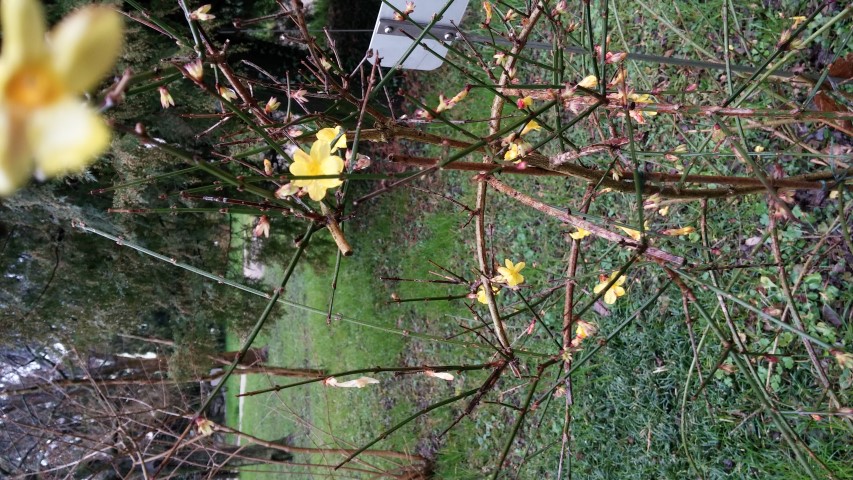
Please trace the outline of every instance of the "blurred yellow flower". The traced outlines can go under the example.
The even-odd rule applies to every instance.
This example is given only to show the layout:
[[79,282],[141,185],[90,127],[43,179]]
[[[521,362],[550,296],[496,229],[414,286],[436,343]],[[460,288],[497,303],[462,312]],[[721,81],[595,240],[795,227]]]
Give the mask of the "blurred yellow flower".
[[270,113],[274,111],[278,110],[281,104],[280,103],[276,97],[270,97],[264,108],[265,113]]
[[208,419],[197,417],[195,421],[199,435],[204,437],[212,435],[214,430],[214,423]]
[[331,145],[331,142],[340,135],[337,141],[330,151],[335,151],[342,148],[346,148],[347,139],[345,133],[341,134],[341,126],[337,126],[334,128],[325,128],[318,131],[316,135],[317,139],[325,142]]
[[684,227],[675,229],[667,229],[660,232],[665,235],[672,236],[680,236],[687,235],[694,232],[695,228],[691,226]]
[[525,262],[521,262],[514,264],[510,259],[505,259],[505,267],[498,267],[498,272],[502,281],[506,282],[509,287],[514,287],[524,282],[524,277],[519,272],[526,266]]
[[511,161],[519,162],[523,156],[530,152],[531,147],[528,143],[517,140],[510,144],[508,149],[504,155],[504,160]]
[[208,21],[213,19],[216,17],[213,15],[208,13],[212,8],[210,4],[207,4],[200,7],[191,13],[191,18],[198,21]]
[[[484,304],[488,304],[486,296],[485,291],[482,285],[478,288],[477,295],[477,299],[479,303]],[[499,288],[495,286],[492,286],[492,291],[494,296],[495,295],[499,292]]]
[[161,85],[158,89],[160,96],[160,101],[162,108],[166,109],[171,106],[175,106],[174,100],[167,88]]
[[595,89],[598,85],[598,81],[597,77],[593,75],[589,75],[580,81],[577,86],[582,87],[588,89]]
[[536,120],[530,120],[524,127],[521,132],[521,135],[525,135],[530,132],[533,131],[539,130],[542,128],[541,127]]
[[0,196],[10,195],[27,181],[33,170],[39,179],[81,171],[108,147],[110,136],[109,128],[95,111],[82,103],[78,95],[96,86],[101,78],[110,71],[122,47],[122,19],[112,8],[95,6],[85,7],[68,16],[46,36],[46,21],[41,5],[35,0],[3,0],[0,5],[3,39],[2,53],[0,57]]
[[[640,110],[632,109],[630,112],[631,117],[641,124],[645,123],[644,116],[652,117],[657,115],[657,111],[645,110]],[[651,104],[655,103],[649,94],[640,94],[632,93],[628,95],[628,99],[633,102],[641,104]]]
[[570,233],[570,237],[575,240],[580,240],[592,234],[588,231],[582,228],[578,227],[576,227],[576,232]]
[[486,18],[483,24],[487,26],[490,24],[493,12],[492,4],[488,1],[483,1],[482,4],[483,8],[485,12]]
[[184,69],[189,77],[197,82],[201,82],[203,77],[203,63],[201,59],[196,59],[195,61],[189,62],[184,65]]
[[838,350],[831,350],[831,352],[835,358],[838,364],[842,369],[853,370],[853,354],[848,353]]
[[[604,299],[605,303],[610,304],[614,304],[618,297],[624,296],[626,292],[622,286],[626,280],[625,276],[621,275],[611,287],[605,292]],[[594,287],[594,293],[597,294],[601,292],[607,285],[610,281],[614,279],[619,272],[615,271],[608,277],[602,275],[600,278],[600,283]]]
[[236,100],[238,97],[234,90],[228,87],[224,87],[220,86],[218,89],[220,95],[226,100],[230,102]]
[[585,321],[580,320],[576,322],[576,337],[581,340],[585,339],[596,334],[598,329],[596,325]]
[[[639,231],[625,227],[617,226],[617,228],[621,229],[627,234],[635,241],[640,241],[641,235]],[[644,221],[644,231],[649,231],[649,225],[648,221]]]
[[[340,157],[331,155],[329,142],[317,139],[312,146],[309,155],[300,149],[295,152],[293,162],[289,168],[291,174],[297,176],[339,175],[343,170],[345,164]],[[319,202],[324,198],[327,189],[339,186],[343,183],[339,178],[319,178],[317,179],[298,179],[291,182],[296,186],[301,187],[307,191],[311,199]]]
[[527,97],[519,98],[517,100],[517,108],[522,109],[532,106],[533,102],[533,98],[530,96],[525,96]]

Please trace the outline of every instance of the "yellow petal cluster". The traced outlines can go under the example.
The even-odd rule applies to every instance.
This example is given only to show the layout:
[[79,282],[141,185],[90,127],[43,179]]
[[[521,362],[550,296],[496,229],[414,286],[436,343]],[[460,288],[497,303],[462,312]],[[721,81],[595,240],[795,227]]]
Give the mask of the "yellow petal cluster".
[[[610,288],[609,287],[605,293],[604,298],[605,303],[613,305],[618,298],[625,295],[626,291],[622,286],[626,280],[625,276],[621,275]],[[599,284],[594,287],[594,293],[597,294],[601,292],[607,285],[611,281],[620,273],[617,271],[611,274],[609,278],[606,277],[601,279]]]
[[576,232],[570,233],[570,237],[575,240],[580,240],[592,234],[588,231],[582,228],[578,227],[576,227]]
[[[309,176],[338,175],[343,171],[344,163],[341,157],[331,155],[331,148],[328,142],[321,140],[316,140],[312,146],[309,154],[300,149],[295,152],[293,162],[289,168],[291,174],[297,176]],[[302,187],[313,201],[321,201],[325,196],[327,189],[339,186],[343,183],[339,178],[319,178],[315,179],[297,179],[292,182],[295,186]]]
[[[487,304],[488,302],[486,296],[485,291],[482,285],[478,288],[477,295],[477,299],[479,303],[483,304]],[[495,286],[492,286],[492,291],[494,296],[495,295],[499,292],[499,288]]]
[[504,154],[504,160],[518,162],[520,162],[522,157],[529,153],[532,147],[528,143],[517,140],[510,144],[507,150]]
[[102,77],[111,70],[122,47],[122,19],[112,8],[93,6],[81,9],[66,18],[46,36],[46,22],[41,4],[35,0],[3,0],[0,6],[3,44],[0,56],[0,196],[10,195],[27,181],[34,171],[40,179],[81,171],[108,147],[110,131],[98,114],[79,100],[79,95],[96,86]]
[[498,267],[498,272],[502,281],[506,282],[509,287],[514,287],[524,282],[524,277],[519,272],[526,266],[525,262],[519,262],[515,264],[510,259],[505,259],[505,267]]
[[[647,110],[638,110],[632,109],[630,112],[631,117],[641,124],[645,123],[644,116],[652,117],[657,115],[657,111]],[[643,104],[651,104],[655,103],[649,94],[640,94],[632,93],[628,95],[628,99],[633,102]]]

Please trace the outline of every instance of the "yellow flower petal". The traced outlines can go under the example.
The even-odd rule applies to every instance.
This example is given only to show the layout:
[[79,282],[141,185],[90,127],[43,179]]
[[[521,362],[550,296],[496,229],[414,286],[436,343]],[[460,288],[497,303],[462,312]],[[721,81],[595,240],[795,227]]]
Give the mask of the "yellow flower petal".
[[577,227],[575,232],[571,233],[570,236],[571,238],[576,240],[580,240],[592,234],[588,231],[584,229]]
[[527,123],[521,132],[521,135],[525,135],[530,132],[533,131],[542,129],[541,128],[541,127],[536,120],[531,120],[531,121]]
[[81,93],[96,86],[102,77],[111,70],[122,48],[123,42],[123,29],[121,15],[111,8],[90,6],[79,10],[65,18],[50,34],[49,43],[53,68],[71,94]]
[[[344,167],[344,162],[342,158],[338,156],[332,156],[328,156],[320,162],[320,168],[323,175],[327,175],[336,174],[342,172]],[[334,186],[336,186],[342,183],[339,179],[328,179],[338,183]]]
[[81,171],[92,162],[109,146],[110,132],[100,115],[76,99],[70,98],[48,108],[39,109],[32,114],[27,125],[27,139],[37,166],[37,174],[49,177]]
[[[481,284],[477,292],[477,299],[479,303],[484,304],[488,304],[485,291]],[[499,291],[499,288],[493,285],[492,288],[493,295],[497,295]]]
[[19,136],[13,130],[13,123],[9,113],[4,110],[0,110],[0,196],[7,196],[11,194],[26,182],[32,171],[32,164],[25,142],[19,141]]
[[598,85],[598,81],[597,77],[593,75],[587,76],[578,83],[578,86],[588,89],[595,89]]
[[[620,286],[626,282],[626,277],[622,274],[613,284],[605,293],[604,298],[605,303],[610,304],[615,303],[618,298],[626,294],[626,290]],[[600,277],[600,283],[594,287],[594,293],[598,294],[612,281],[616,278],[618,271],[610,273],[612,274],[608,277]]]
[[319,202],[324,198],[327,190],[327,188],[319,182],[315,181],[308,181],[308,184],[303,186],[303,187],[308,193],[311,200]]
[[[318,131],[316,135],[318,140],[322,140],[327,143],[331,144],[331,143],[341,132],[341,126],[337,126],[334,128],[325,128]],[[342,148],[346,148],[346,134],[340,136],[340,137],[331,150],[337,150]]]
[[636,241],[640,241],[641,235],[639,231],[625,227],[619,226],[616,227],[620,229],[621,229],[633,239]]
[[0,4],[0,18],[2,22],[3,44],[2,53],[3,73],[8,74],[10,68],[16,67],[25,61],[39,60],[47,53],[44,39],[46,28],[44,13],[40,2],[33,0],[3,0]]
[[684,227],[675,229],[671,229],[663,230],[661,233],[665,235],[674,236],[678,236],[687,235],[694,232],[695,228],[691,226],[687,226],[689,227]]

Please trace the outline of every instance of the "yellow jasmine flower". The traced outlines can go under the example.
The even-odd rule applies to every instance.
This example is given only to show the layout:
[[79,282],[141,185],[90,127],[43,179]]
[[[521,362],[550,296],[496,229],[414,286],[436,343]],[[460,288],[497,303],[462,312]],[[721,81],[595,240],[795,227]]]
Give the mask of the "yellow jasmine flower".
[[597,332],[597,325],[580,320],[576,322],[576,337],[581,340],[585,339],[596,334]]
[[192,79],[197,82],[201,82],[203,77],[203,64],[201,59],[197,59],[184,65],[184,68],[188,76]]
[[270,113],[277,110],[280,106],[280,102],[278,101],[276,97],[270,97],[264,108],[265,112],[269,114]]
[[268,159],[264,158],[263,161],[264,171],[265,175],[270,176],[274,173],[273,169],[273,165],[271,161]]
[[208,13],[212,8],[210,4],[206,4],[194,11],[190,14],[191,18],[198,21],[207,21],[211,20],[215,18],[215,16]]
[[198,435],[205,437],[212,435],[214,430],[214,423],[208,419],[197,417],[195,420],[196,426],[198,430]]
[[847,353],[840,350],[831,350],[831,353],[835,358],[839,366],[843,369],[853,370],[853,354]]
[[687,226],[689,227],[685,227],[674,229],[667,229],[660,232],[665,235],[674,236],[680,236],[687,235],[694,232],[695,228],[691,226]]
[[522,98],[517,99],[517,108],[522,109],[532,106],[533,102],[533,98],[531,96],[527,96]]
[[588,89],[595,89],[598,85],[598,78],[594,75],[589,75],[580,81],[577,86],[582,87]]
[[330,145],[340,134],[340,136],[334,146],[330,147],[332,152],[342,148],[346,148],[347,139],[346,138],[346,134],[341,134],[341,126],[337,126],[334,128],[325,128],[318,131],[316,135],[317,140],[326,142]]
[[668,215],[670,208],[669,204],[657,210],[660,215],[664,216]]
[[514,264],[510,259],[505,259],[505,267],[498,267],[498,272],[502,280],[510,287],[514,287],[523,283],[525,278],[519,273],[526,266],[525,262],[521,262]]
[[120,15],[110,8],[93,6],[84,8],[67,17],[46,36],[45,18],[41,4],[34,0],[3,0],[0,5],[3,39],[2,53],[0,57],[0,196],[9,195],[23,185],[34,171],[38,178],[47,178],[80,171],[95,160],[108,146],[110,138],[109,128],[94,110],[83,104],[78,95],[96,86],[101,78],[110,71],[122,47],[122,21]]
[[483,25],[487,26],[490,24],[493,12],[493,9],[491,3],[487,1],[483,1],[482,4],[486,17],[485,21]]
[[[617,298],[625,295],[626,291],[621,285],[625,284],[626,277],[622,274],[611,287],[607,291],[604,296],[605,303],[613,305],[616,302]],[[606,287],[608,283],[614,279],[619,272],[616,271],[611,274],[609,278],[603,275],[600,278],[600,283],[594,287],[594,293],[598,294]]]
[[756,145],[754,148],[754,152],[757,153],[761,153],[765,151],[765,147],[761,145]]
[[[635,241],[640,241],[641,235],[639,231],[625,227],[617,226],[617,228],[621,229],[627,234]],[[644,231],[649,231],[649,225],[648,221],[644,221]]]
[[528,153],[531,147],[528,143],[524,142],[516,141],[509,145],[508,149],[504,155],[504,160],[511,161],[520,162],[521,158]]
[[171,106],[175,106],[174,100],[167,88],[161,85],[158,89],[160,96],[160,101],[162,108],[167,109]]
[[[630,112],[631,117],[641,124],[645,123],[644,116],[652,117],[657,115],[657,111],[633,110],[633,108]],[[651,98],[650,94],[640,94],[632,93],[628,95],[628,99],[633,102],[643,104],[649,104],[656,103]]]
[[794,21],[794,22],[791,28],[795,29],[808,18],[804,16],[794,16],[790,19]]
[[221,87],[221,85],[218,89],[219,93],[225,100],[230,101],[236,100],[238,97],[234,90],[230,88],[226,87]]
[[[488,304],[486,296],[485,291],[481,284],[477,292],[476,297],[479,303],[484,304]],[[493,285],[492,288],[493,295],[497,295],[499,291],[499,288]]]
[[[317,139],[312,146],[309,155],[300,149],[295,152],[293,162],[290,166],[289,170],[292,175],[302,176],[337,175],[343,171],[344,163],[340,157],[331,155],[329,142]],[[319,202],[324,198],[327,189],[337,187],[343,183],[339,178],[324,178],[322,179],[299,179],[292,182],[295,186],[304,188],[308,193],[311,199]]]
[[578,227],[576,227],[576,232],[570,233],[570,237],[575,240],[580,240],[592,234],[588,231],[582,228]]
[[492,56],[494,60],[496,65],[503,65],[506,61],[506,54],[502,52],[499,52]]
[[525,135],[531,131],[539,130],[542,128],[541,127],[536,120],[530,120],[524,127],[521,132],[521,135]]

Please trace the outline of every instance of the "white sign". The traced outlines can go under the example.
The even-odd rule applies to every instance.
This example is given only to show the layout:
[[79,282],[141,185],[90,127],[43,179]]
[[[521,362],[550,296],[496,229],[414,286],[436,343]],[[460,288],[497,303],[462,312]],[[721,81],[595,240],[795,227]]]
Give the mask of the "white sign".
[[[406,0],[389,0],[381,4],[380,10],[369,48],[378,54],[381,66],[391,68],[399,62],[413,43],[413,38],[417,38],[421,32],[448,3],[452,2],[440,19],[429,32],[446,43],[456,39],[456,29],[451,22],[458,26],[465,12],[469,0],[416,0],[414,10],[408,15],[408,19],[399,20],[395,18],[396,11],[388,4],[392,5],[402,12],[406,10]],[[399,68],[418,70],[434,70],[442,65],[447,49],[443,44],[428,35],[420,42],[436,53],[434,54],[419,44],[402,63]],[[369,60],[372,64],[375,58],[371,56]]]

